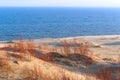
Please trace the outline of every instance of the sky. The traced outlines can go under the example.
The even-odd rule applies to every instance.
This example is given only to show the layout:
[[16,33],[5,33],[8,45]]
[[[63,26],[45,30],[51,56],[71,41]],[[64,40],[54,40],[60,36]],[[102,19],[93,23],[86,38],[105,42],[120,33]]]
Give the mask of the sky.
[[21,6],[25,7],[23,6],[29,7],[27,6],[38,7],[120,7],[120,0],[0,0],[0,6],[19,6],[23,7]]

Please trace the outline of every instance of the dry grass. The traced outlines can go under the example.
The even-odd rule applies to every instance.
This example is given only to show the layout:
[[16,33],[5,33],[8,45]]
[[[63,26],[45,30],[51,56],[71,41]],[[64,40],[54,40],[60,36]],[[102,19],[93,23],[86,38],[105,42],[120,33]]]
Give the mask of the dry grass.
[[5,58],[0,57],[0,68],[4,68],[4,69],[9,67],[9,63],[7,59]]
[[[39,66],[34,64],[34,66],[32,68],[25,67],[24,76],[22,80],[75,80],[69,77],[68,75],[65,74],[66,71],[65,70],[62,70],[62,71],[61,70],[58,70],[58,72],[57,73],[54,73],[54,70],[52,70],[53,72],[47,71],[47,72],[46,71],[44,72],[44,70]],[[52,74],[54,74],[52,75]],[[48,69],[49,70],[49,69]],[[46,72],[46,73],[45,73]]]
[[[12,54],[12,57],[16,58],[20,60],[24,60],[26,57],[29,61],[31,57],[31,56],[35,56],[36,50],[35,49],[36,47],[33,41],[34,40],[29,40],[25,41],[21,40],[19,40],[15,42],[11,45],[7,46],[8,49],[12,49],[10,50],[15,54]],[[8,53],[9,55],[9,50]],[[16,55],[16,53],[17,53],[17,54]]]
[[43,73],[41,69],[37,66],[35,66],[31,69],[30,69],[26,67],[25,68],[24,75],[24,79],[22,80],[45,80],[45,78],[43,78]]
[[[33,41],[34,40],[29,40],[26,42],[22,40],[16,41],[18,42],[15,42],[13,46],[8,46],[14,50],[11,51],[15,52],[19,52],[23,59],[24,57],[25,59],[26,55],[29,60],[31,56],[32,56],[42,59],[42,60],[47,62],[52,61],[54,57],[48,54],[42,54],[42,57],[36,56],[36,48],[39,48],[39,50],[47,50],[49,52],[57,52],[58,54],[62,54],[62,57],[64,54],[65,58],[66,58],[70,60],[77,61],[72,59],[74,58],[78,58],[79,57],[78,61],[79,60],[82,60],[80,61],[85,62],[86,66],[90,65],[90,64],[94,63],[95,58],[94,57],[95,55],[90,52],[89,49],[89,43],[87,42],[81,42],[83,43],[77,42],[74,38],[71,42],[66,40],[65,40],[61,42],[62,46],[62,48],[57,48],[51,47],[53,48],[46,46],[40,46],[36,47],[36,46]],[[44,74],[44,70],[42,70],[39,66],[35,65],[31,68],[33,69],[30,69],[26,67],[24,72],[25,78],[24,76],[23,80],[74,80],[63,72],[65,71],[61,72],[57,72],[62,75],[60,76],[62,77],[60,77],[56,75],[51,76],[54,78],[48,77],[49,73],[48,75]],[[112,80],[112,70],[110,68],[107,68],[103,69],[99,72],[96,75],[95,73],[96,77],[96,80]],[[9,67],[9,64],[7,60],[2,58],[1,56],[0,58],[0,67],[5,68],[5,66],[7,70],[9,70],[8,65]],[[117,79],[120,80],[120,73],[118,70],[117,75]],[[83,80],[93,80],[89,78],[91,77],[89,77],[83,76],[86,78]],[[8,54],[8,58],[10,57]],[[79,79],[77,80],[81,80],[83,79]],[[14,56],[17,57],[17,55]]]
[[62,53],[63,51],[65,55],[74,54],[81,54],[86,55],[90,53],[90,50],[88,49],[89,47],[89,43],[87,42],[78,42],[74,39],[71,41],[66,41],[68,40],[61,41],[62,48],[63,46]]
[[60,43],[63,45],[63,50],[61,50],[65,52],[63,53],[67,56],[71,53],[71,49],[70,44],[66,41],[68,40],[65,40]]
[[62,50],[61,48],[61,53],[62,51],[64,55],[73,59],[74,57],[74,60],[77,60],[77,57],[79,61],[80,60],[85,63],[86,67],[87,66],[90,64],[94,63],[94,61],[97,61],[97,56],[92,53],[89,49],[89,43],[87,42],[79,42],[74,39],[71,41],[69,41],[65,40],[61,42],[61,44],[63,48]]
[[2,78],[7,78],[5,79],[9,80],[10,76],[9,78],[10,74],[12,68],[9,63],[9,60],[6,58],[4,58],[0,57],[0,80],[2,76]]

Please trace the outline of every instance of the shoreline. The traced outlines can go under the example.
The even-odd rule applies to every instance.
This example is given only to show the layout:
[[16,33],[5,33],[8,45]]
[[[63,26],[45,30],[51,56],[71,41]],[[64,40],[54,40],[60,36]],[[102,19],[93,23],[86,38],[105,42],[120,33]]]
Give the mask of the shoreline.
[[[48,43],[55,42],[59,42],[63,40],[71,40],[75,39],[81,41],[87,41],[90,42],[88,41],[92,42],[96,42],[96,40],[99,44],[99,42],[103,42],[104,43],[103,41],[107,40],[111,42],[119,41],[120,39],[120,35],[92,35],[94,36],[91,35],[89,36],[78,36],[72,37],[58,38],[46,38],[32,39],[23,39],[23,41],[32,40],[37,44],[42,43]],[[11,40],[9,41],[0,41],[0,45],[1,44],[13,43],[19,40]]]
[[89,35],[87,36],[79,36],[71,37],[59,38],[57,39],[70,39],[77,38],[81,38],[94,37],[100,37],[98,38],[103,37],[109,37],[107,38],[114,37],[120,37],[120,35]]
[[[46,39],[51,40],[54,39],[52,40],[58,39],[56,40],[61,39],[72,39],[76,38],[74,39],[85,38],[110,38],[114,37],[112,38],[116,37],[120,37],[120,35],[90,35],[86,36],[78,36],[70,37],[56,38],[43,38],[29,39],[23,39],[23,41],[26,40],[24,41],[29,40],[48,40]],[[2,41],[4,40],[0,41],[0,43],[7,43],[17,41],[20,39],[14,39],[12,40],[7,40],[9,41],[6,40]]]

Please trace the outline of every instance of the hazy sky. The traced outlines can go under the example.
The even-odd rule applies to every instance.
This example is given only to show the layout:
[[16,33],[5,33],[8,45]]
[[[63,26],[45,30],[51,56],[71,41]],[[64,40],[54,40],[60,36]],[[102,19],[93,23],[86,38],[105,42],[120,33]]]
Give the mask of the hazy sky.
[[52,7],[57,6],[60,7],[58,6],[67,7],[120,7],[120,0],[0,0],[0,6],[51,6]]

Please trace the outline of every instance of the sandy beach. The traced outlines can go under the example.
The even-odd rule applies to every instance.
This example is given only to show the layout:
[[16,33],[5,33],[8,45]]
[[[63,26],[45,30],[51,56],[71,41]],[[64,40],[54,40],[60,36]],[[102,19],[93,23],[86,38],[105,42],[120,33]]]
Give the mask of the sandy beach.
[[[14,80],[18,79],[23,80],[22,73],[22,71],[31,69],[34,67],[32,66],[38,65],[40,69],[40,70],[44,71],[44,76],[46,73],[50,73],[46,75],[52,79],[53,75],[59,72],[64,70],[65,75],[66,75],[72,79],[77,80],[86,80],[88,79],[84,76],[86,75],[87,77],[91,77],[91,80],[96,80],[96,78],[94,77],[96,70],[100,70],[104,67],[115,68],[115,70],[120,67],[120,65],[117,63],[120,61],[119,56],[120,58],[120,35],[103,35],[101,36],[81,36],[77,37],[61,38],[53,38],[35,39],[31,41],[33,41],[35,45],[44,45],[48,47],[48,48],[40,48],[40,52],[39,52],[36,53],[40,55],[39,56],[37,57],[33,55],[32,57],[27,56],[30,54],[28,54],[23,56],[24,58],[23,60],[19,59],[21,60],[14,58],[17,56],[19,58],[20,56],[18,55],[22,52],[19,52],[11,51],[10,45],[18,41],[16,40],[14,40],[7,43],[8,42],[1,42],[0,44],[0,48],[1,56],[5,57],[8,53],[12,55],[14,55],[15,53],[16,56],[10,56],[9,59],[10,59],[9,62],[12,67],[13,71],[14,70],[12,74],[8,75],[13,77],[8,77],[11,79],[9,80]],[[88,66],[84,65],[84,63],[78,60],[77,61],[77,57],[79,60],[79,57],[73,55],[70,57],[71,53],[70,55],[69,53],[67,57],[60,54],[59,55],[55,52],[54,58],[52,62],[48,62],[49,58],[45,57],[48,55],[50,49],[48,49],[50,47],[51,49],[51,47],[59,49],[61,47],[60,45],[61,41],[63,41],[66,40],[69,42],[73,42],[71,41],[76,40],[76,42],[85,42],[89,43],[89,47],[88,48],[92,54],[87,54],[87,56],[82,56],[85,61],[88,60]],[[8,79],[0,77],[1,80],[8,80]],[[21,40],[24,42],[28,42],[30,40]],[[93,62],[94,63],[89,63],[89,60],[90,62],[92,58]],[[49,50],[46,52],[41,52],[43,50]],[[61,73],[60,73],[56,75],[58,76],[59,75],[60,77]],[[30,76],[32,74],[28,73],[30,74],[26,76]],[[29,47],[31,46],[28,43]],[[42,53],[46,53],[44,54],[40,54]],[[7,47],[8,49],[4,48]],[[39,57],[41,55],[43,56]],[[0,74],[1,76],[3,75],[1,74]],[[39,51],[38,48],[37,50]],[[80,56],[79,54],[78,56]],[[28,62],[27,60],[28,58]],[[27,69],[26,67],[27,65]],[[27,74],[26,72],[25,74]],[[43,80],[45,80],[44,78]],[[60,80],[62,80],[61,78]],[[100,80],[102,80],[101,78]],[[33,51],[32,52],[33,54]],[[87,58],[84,58],[85,57]],[[47,53],[47,55],[46,54]]]
[[120,0],[11,0],[0,0],[0,80],[120,80]]
[[[71,41],[74,39],[78,41],[79,42],[88,42],[90,43],[90,47],[89,48],[93,53],[98,55],[103,58],[114,58],[114,59],[120,56],[120,35],[103,35],[97,36],[98,35],[94,36],[79,36],[75,37],[59,38],[51,38],[37,39],[33,39],[33,40],[36,45],[44,44],[43,45],[55,46],[59,46],[59,43],[64,40]],[[1,42],[0,45],[0,47],[4,47],[9,44],[11,44],[11,42],[15,42],[18,40],[12,40],[14,41],[10,41],[10,43],[5,42]],[[27,40],[22,40],[25,41],[29,41]]]

